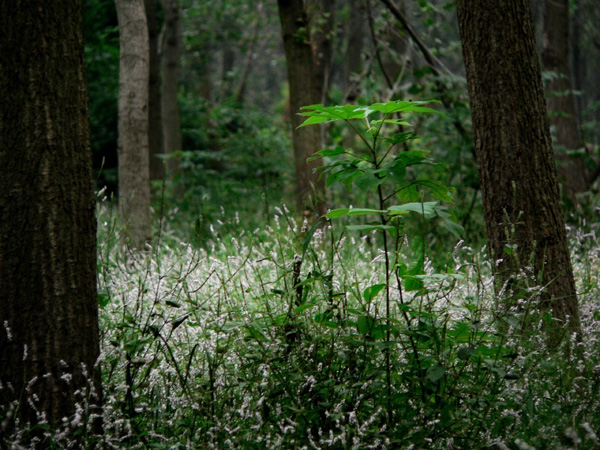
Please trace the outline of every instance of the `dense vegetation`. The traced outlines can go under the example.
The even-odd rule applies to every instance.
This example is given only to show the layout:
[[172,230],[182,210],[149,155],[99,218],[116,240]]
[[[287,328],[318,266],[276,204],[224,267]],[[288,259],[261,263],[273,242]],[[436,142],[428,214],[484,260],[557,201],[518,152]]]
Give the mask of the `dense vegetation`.
[[[294,208],[293,159],[283,52],[275,2],[181,0],[184,46],[179,97],[183,148],[172,156],[180,161],[180,170],[163,180],[153,180],[153,239],[141,252],[123,247],[117,202],[117,109],[119,50],[117,19],[112,0],[84,1],[84,30],[97,196],[98,240],[97,273],[104,411],[102,436],[96,435],[88,420],[85,400],[65,429],[50,433],[55,448],[69,448],[73,428],[88,448],[213,449],[589,449],[600,447],[600,260],[597,184],[583,194],[564,199],[573,267],[577,285],[582,334],[556,341],[543,332],[554,321],[549,313],[531,307],[546,288],[534,283],[526,261],[516,290],[507,298],[495,290],[492,261],[488,254],[479,181],[474,155],[468,99],[453,3],[441,1],[404,2],[405,13],[447,71],[436,75],[386,8],[375,2],[337,2],[328,103],[339,107],[310,106],[302,110],[307,126],[323,126],[323,148],[315,148],[327,186],[327,215],[320,216]],[[573,59],[579,75],[579,118],[586,149],[579,155],[592,168],[599,142],[600,89],[586,76],[598,69],[597,26],[591,19],[577,36],[580,53]],[[348,76],[346,64],[352,33],[352,5],[365,4],[363,70]],[[27,442],[29,430],[0,416],[2,429],[15,429],[9,445],[18,450]],[[597,13],[592,1],[573,2],[572,22],[581,25],[583,12]],[[534,16],[542,23],[541,1],[533,1]],[[505,223],[508,237],[517,224]]]

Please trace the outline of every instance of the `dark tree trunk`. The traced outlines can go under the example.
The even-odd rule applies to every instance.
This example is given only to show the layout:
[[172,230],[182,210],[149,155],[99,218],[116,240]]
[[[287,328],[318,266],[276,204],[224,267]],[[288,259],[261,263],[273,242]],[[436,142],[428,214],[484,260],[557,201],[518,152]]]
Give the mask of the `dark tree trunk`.
[[309,25],[303,0],[278,0],[279,13],[281,22],[284,46],[286,56],[289,87],[291,121],[293,129],[294,154],[297,189],[297,205],[300,211],[312,210],[318,213],[324,213],[324,181],[312,170],[323,164],[317,160],[306,162],[307,158],[320,149],[320,134],[319,127],[310,127],[296,128],[302,123],[302,117],[297,115],[302,106],[319,103],[321,99],[318,93],[322,91],[315,86],[314,64],[309,31]]
[[544,70],[554,72],[555,76],[546,84],[547,98],[547,104],[555,134],[557,147],[555,151],[559,176],[565,196],[572,198],[573,194],[587,191],[589,187],[584,158],[568,155],[569,150],[576,150],[581,148],[582,144],[576,106],[572,91],[573,87],[569,65],[569,0],[546,0],[544,18],[544,38],[542,54],[542,62]]
[[507,287],[518,295],[519,272],[531,265],[530,274],[538,285],[545,286],[538,308],[551,310],[554,317],[570,324],[571,330],[579,330],[577,300],[556,173],[540,67],[536,51],[534,29],[528,0],[513,0],[502,2],[494,0],[458,0],[457,7],[471,105],[476,154],[480,177],[488,238],[495,269],[496,284],[499,291]]
[[157,6],[158,0],[144,0],[148,28],[149,46],[149,91],[148,114],[149,128],[148,132],[149,156],[149,168],[151,180],[162,180],[164,176],[164,166],[163,161],[158,155],[163,153],[163,141],[160,88],[160,61],[158,51],[159,26],[157,16]]
[[[8,426],[0,428],[0,448],[8,448],[2,439],[11,433],[14,419],[21,420],[20,429],[45,421],[54,429],[64,417],[72,418],[76,411],[76,403],[85,406],[87,400],[99,403],[99,398],[91,398],[99,349],[96,281],[96,224],[86,84],[83,63],[83,42],[81,26],[81,1],[50,2],[37,0],[16,5],[12,2],[0,2],[0,83],[2,90],[0,102],[0,206],[0,417],[6,418]],[[16,409],[9,406],[14,402],[20,404]],[[48,448],[42,442],[36,448]]]
[[[179,64],[181,48],[181,35],[180,14],[177,0],[162,0],[163,10],[165,17],[164,28],[162,32],[161,52],[162,82],[162,121],[164,144],[164,153],[170,155],[182,149],[182,142],[180,126],[180,119],[178,98],[179,78]],[[167,162],[168,173],[172,175],[179,170],[180,158],[169,158]]]

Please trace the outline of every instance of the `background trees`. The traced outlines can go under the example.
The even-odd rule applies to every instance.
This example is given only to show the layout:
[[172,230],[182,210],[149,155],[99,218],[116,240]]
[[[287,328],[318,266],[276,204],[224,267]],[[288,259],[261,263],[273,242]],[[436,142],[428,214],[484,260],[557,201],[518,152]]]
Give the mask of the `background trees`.
[[33,448],[48,448],[46,431],[75,420],[74,427],[66,427],[67,437],[75,442],[81,437],[78,423],[83,426],[101,400],[95,364],[99,354],[96,282],[96,228],[86,87],[83,62],[83,43],[81,27],[81,2],[74,0],[57,3],[30,2],[17,8],[10,2],[0,2],[0,82],[4,90],[0,103],[0,163],[4,170],[0,182],[0,279],[0,415],[3,419],[0,435],[0,447],[8,447],[10,441],[3,440],[15,432],[24,433],[24,443],[33,436],[38,439]]
[[311,25],[308,18],[307,6],[304,0],[278,0],[279,13],[286,56],[289,90],[289,109],[293,132],[295,174],[296,174],[297,205],[299,210],[310,209],[323,213],[324,197],[324,182],[319,179],[319,175],[313,171],[319,164],[318,160],[307,162],[307,160],[321,144],[319,129],[314,127],[298,129],[303,120],[298,114],[301,107],[322,102],[327,69],[327,52],[323,52],[318,60],[312,49],[318,46],[311,38]]
[[116,3],[119,22],[120,40],[119,107],[119,197],[121,216],[124,226],[123,235],[132,247],[140,249],[150,238],[150,183],[149,154],[149,108],[150,50],[145,6],[143,0],[120,0]]

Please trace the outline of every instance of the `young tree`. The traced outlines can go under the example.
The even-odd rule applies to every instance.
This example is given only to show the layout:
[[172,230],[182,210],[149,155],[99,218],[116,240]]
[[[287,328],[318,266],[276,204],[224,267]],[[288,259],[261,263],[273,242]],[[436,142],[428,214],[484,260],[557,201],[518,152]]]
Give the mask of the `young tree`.
[[289,87],[289,100],[291,120],[293,131],[293,138],[297,196],[297,206],[300,211],[307,210],[313,210],[319,213],[324,213],[324,183],[314,169],[322,164],[317,159],[307,163],[307,158],[320,149],[320,136],[319,127],[310,127],[296,128],[301,124],[302,120],[298,113],[301,107],[321,102],[321,87],[316,86],[316,81],[306,6],[304,0],[278,0],[278,6],[286,58]]
[[555,151],[558,171],[563,187],[563,193],[568,197],[573,197],[573,194],[587,191],[590,185],[584,159],[568,155],[568,151],[577,150],[583,146],[581,139],[579,124],[573,92],[569,63],[569,0],[546,0],[544,16],[544,39],[541,57],[544,70],[554,73],[547,83],[547,104],[555,134],[557,147]]
[[[181,35],[180,14],[177,0],[162,0],[162,6],[165,18],[164,26],[161,36],[160,52],[162,79],[162,124],[164,139],[164,148],[163,153],[170,155],[176,151],[181,150],[182,145],[180,127],[180,121],[178,99],[179,75],[179,63],[181,47]],[[179,159],[170,158],[167,162],[169,173],[178,169]]]
[[119,198],[121,218],[124,222],[123,236],[133,248],[141,249],[150,238],[150,192],[149,169],[148,132],[149,75],[149,40],[144,0],[116,0],[120,37],[119,110],[119,132],[118,145],[119,167]]
[[[84,51],[81,22],[81,0],[51,2],[33,0],[16,7],[13,2],[0,2],[0,85],[4,88],[0,100],[0,164],[3,169],[0,181],[0,415],[5,420],[0,428],[0,448],[10,448],[4,440],[15,428],[23,430],[43,423],[54,429],[65,417],[71,419],[76,413],[76,403],[85,406],[88,401],[100,402],[91,396],[100,392],[94,376],[99,347],[96,282],[96,223],[86,83],[83,62]],[[50,448],[43,441],[31,448]]]
[[498,290],[516,288],[520,272],[529,266],[536,283],[544,288],[538,308],[551,310],[554,317],[564,323],[568,322],[571,330],[579,330],[578,306],[559,192],[540,67],[536,51],[534,30],[529,0],[510,0],[505,2],[457,0],[457,9],[471,105],[476,157],[480,178],[488,237]]

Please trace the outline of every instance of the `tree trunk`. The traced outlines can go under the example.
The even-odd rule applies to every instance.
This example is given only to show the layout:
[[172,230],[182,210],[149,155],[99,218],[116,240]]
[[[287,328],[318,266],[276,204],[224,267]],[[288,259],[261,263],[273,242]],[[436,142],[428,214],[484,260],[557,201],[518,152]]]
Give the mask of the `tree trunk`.
[[546,0],[544,18],[544,38],[542,54],[542,62],[544,70],[554,72],[555,76],[547,83],[547,104],[555,134],[557,147],[555,151],[559,178],[563,185],[563,194],[571,199],[575,193],[586,192],[589,188],[584,159],[580,157],[567,155],[569,151],[580,149],[582,144],[578,119],[574,97],[572,92],[573,88],[569,65],[569,0]]
[[349,102],[354,102],[359,95],[357,78],[363,67],[362,51],[363,51],[365,31],[365,13],[364,0],[350,0],[349,6],[350,12],[350,17],[347,26],[347,30],[348,40],[346,52],[345,77],[345,96]]
[[[177,0],[162,0],[163,9],[165,16],[165,21],[161,39],[162,94],[162,123],[164,139],[164,153],[170,155],[182,149],[182,144],[180,128],[180,120],[178,98],[179,76],[179,65],[181,42],[181,36],[180,15]],[[178,158],[168,158],[167,167],[170,174],[178,171],[180,162]]]
[[149,48],[149,127],[149,167],[151,180],[162,180],[164,176],[164,166],[163,161],[158,155],[163,153],[163,140],[160,87],[160,63],[158,49],[158,35],[159,29],[157,16],[156,12],[157,8],[157,0],[145,0],[144,2],[148,26]]
[[578,306],[560,198],[546,108],[529,1],[525,0],[511,0],[507,2],[458,0],[457,9],[471,105],[475,146],[483,198],[487,233],[495,270],[496,284],[499,293],[510,292],[520,295],[521,271],[525,269],[538,285],[545,287],[539,305],[531,305],[541,310],[549,309],[555,318],[570,325],[570,330],[579,330]]
[[318,213],[324,213],[324,182],[314,170],[323,163],[318,160],[307,162],[308,158],[315,152],[320,150],[320,134],[319,127],[309,127],[297,128],[302,122],[302,117],[297,115],[301,107],[319,103],[320,97],[316,94],[321,91],[315,87],[315,78],[308,20],[303,0],[278,0],[278,5],[287,64],[289,88],[291,121],[293,130],[294,155],[297,190],[297,206],[300,211],[311,210]]
[[[10,448],[4,440],[14,432],[13,425],[22,430],[43,422],[55,430],[66,416],[70,422],[76,412],[76,404],[82,405],[86,415],[93,401],[100,405],[100,391],[95,364],[99,354],[99,344],[96,281],[96,225],[87,93],[83,61],[84,50],[81,23],[81,2],[77,0],[54,2],[32,0],[17,7],[11,2],[0,2],[0,86],[0,165],[3,171],[0,182],[0,415],[6,420],[0,429],[0,448]],[[42,442],[33,448],[49,448],[49,444]],[[79,440],[77,433],[68,435],[69,439]],[[44,431],[39,427],[34,433],[40,436]],[[92,389],[96,389],[97,399],[92,398]]]
[[119,197],[121,218],[123,222],[122,238],[133,248],[142,249],[145,243],[150,240],[150,195],[148,139],[149,43],[144,0],[116,0],[120,37],[119,110],[119,135],[118,139],[119,173]]
[[330,81],[331,67],[333,60],[333,36],[335,32],[335,0],[312,0],[311,8],[313,16],[311,19],[311,41],[313,52],[313,58],[315,82],[313,87],[316,91],[315,95],[319,103],[326,104],[328,100],[328,89]]

